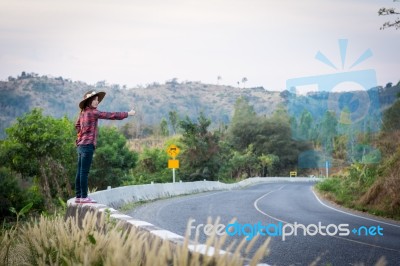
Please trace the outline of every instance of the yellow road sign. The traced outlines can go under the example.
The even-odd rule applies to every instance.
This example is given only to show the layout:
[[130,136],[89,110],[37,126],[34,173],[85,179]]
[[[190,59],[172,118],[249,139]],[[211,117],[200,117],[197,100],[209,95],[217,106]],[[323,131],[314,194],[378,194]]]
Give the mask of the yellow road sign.
[[176,145],[171,145],[166,149],[168,150],[166,150],[169,156],[174,158],[179,154],[180,150]]
[[290,173],[290,177],[297,177],[297,172],[295,171],[291,171]]
[[168,160],[168,168],[177,169],[179,168],[179,160]]

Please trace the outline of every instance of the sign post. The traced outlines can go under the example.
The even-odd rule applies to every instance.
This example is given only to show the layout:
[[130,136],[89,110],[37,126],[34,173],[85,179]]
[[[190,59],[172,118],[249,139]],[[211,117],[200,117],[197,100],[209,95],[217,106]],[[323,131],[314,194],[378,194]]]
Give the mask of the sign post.
[[326,161],[326,178],[330,177],[329,176],[329,161]]
[[170,145],[167,149],[166,151],[169,156],[172,157],[172,160],[168,160],[168,168],[172,169],[173,177],[173,183],[175,183],[175,169],[178,169],[179,167],[179,160],[176,160],[175,157],[179,154],[180,150],[176,145]]

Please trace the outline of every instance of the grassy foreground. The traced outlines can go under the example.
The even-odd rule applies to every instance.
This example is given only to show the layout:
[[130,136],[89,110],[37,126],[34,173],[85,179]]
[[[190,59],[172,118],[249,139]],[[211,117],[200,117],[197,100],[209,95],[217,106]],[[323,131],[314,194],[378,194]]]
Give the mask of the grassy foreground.
[[[151,235],[147,232],[138,230],[134,227],[127,229],[124,224],[109,218],[108,214],[88,212],[81,222],[76,217],[65,219],[61,215],[50,217],[43,216],[23,224],[16,224],[13,228],[0,230],[0,265],[150,265],[244,265],[244,260],[239,253],[243,250],[250,251],[257,238],[249,242],[244,239],[234,250],[224,249],[228,252],[222,255],[206,256],[189,252],[187,245],[189,237],[185,237],[185,244],[176,246],[167,241],[163,241]],[[256,252],[249,264],[256,265],[266,254],[269,241],[268,238]],[[224,244],[226,236],[220,238],[210,237],[207,241],[207,247],[213,247],[218,251]]]

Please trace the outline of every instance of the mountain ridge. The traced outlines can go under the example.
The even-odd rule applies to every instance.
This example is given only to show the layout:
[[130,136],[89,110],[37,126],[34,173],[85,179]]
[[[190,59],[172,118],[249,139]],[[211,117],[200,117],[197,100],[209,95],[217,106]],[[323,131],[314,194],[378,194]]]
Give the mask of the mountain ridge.
[[[99,109],[103,111],[127,111],[134,107],[137,111],[139,120],[143,123],[149,125],[159,124],[162,118],[168,118],[169,111],[176,111],[181,119],[187,115],[194,120],[202,111],[215,124],[228,124],[232,116],[234,104],[239,97],[245,97],[253,107],[256,113],[260,115],[269,115],[280,105],[287,106],[289,98],[293,96],[289,91],[267,91],[263,87],[243,88],[222,85],[208,84],[192,81],[178,82],[175,78],[162,84],[155,83],[142,87],[127,88],[119,85],[109,85],[104,81],[91,85],[81,81],[74,81],[60,77],[40,76],[34,73],[28,74],[24,72],[16,78],[9,77],[8,81],[0,81],[0,107],[2,111],[0,115],[0,139],[5,138],[5,129],[13,123],[17,117],[35,108],[42,108],[45,114],[60,117],[65,115],[71,119],[75,119],[79,112],[78,104],[85,92],[90,90],[105,91],[107,95],[101,104]],[[400,91],[400,84],[394,86],[378,87],[381,109],[384,110],[396,100],[396,96]],[[307,97],[318,97],[324,94],[315,92],[307,96],[295,96],[296,98],[307,100]]]

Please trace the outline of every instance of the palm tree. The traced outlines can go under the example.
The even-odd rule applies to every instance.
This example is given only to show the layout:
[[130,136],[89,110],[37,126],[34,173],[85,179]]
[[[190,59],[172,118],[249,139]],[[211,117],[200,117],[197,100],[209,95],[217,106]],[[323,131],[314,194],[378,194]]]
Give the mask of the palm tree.
[[219,81],[223,79],[221,78],[223,77],[219,76],[217,78],[217,85],[219,85]]
[[242,78],[243,87],[245,88],[245,83],[249,80],[245,77]]

